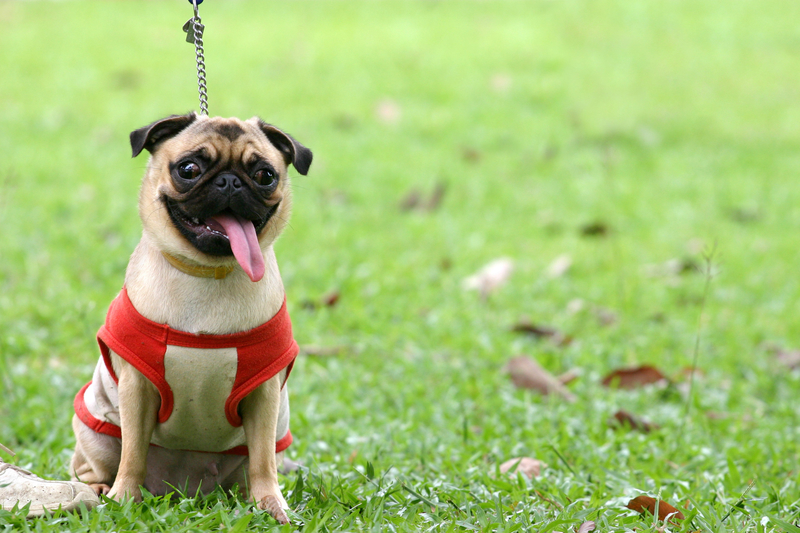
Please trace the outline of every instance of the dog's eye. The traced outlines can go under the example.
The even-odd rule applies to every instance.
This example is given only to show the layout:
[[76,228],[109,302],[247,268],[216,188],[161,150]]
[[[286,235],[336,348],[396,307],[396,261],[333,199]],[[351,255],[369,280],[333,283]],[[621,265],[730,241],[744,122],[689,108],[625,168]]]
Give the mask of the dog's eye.
[[187,180],[193,180],[197,178],[201,173],[200,166],[193,162],[186,162],[181,164],[178,168],[178,174],[180,178]]
[[253,177],[256,181],[262,185],[271,185],[275,180],[275,175],[273,171],[264,167],[263,169],[260,169],[254,173]]

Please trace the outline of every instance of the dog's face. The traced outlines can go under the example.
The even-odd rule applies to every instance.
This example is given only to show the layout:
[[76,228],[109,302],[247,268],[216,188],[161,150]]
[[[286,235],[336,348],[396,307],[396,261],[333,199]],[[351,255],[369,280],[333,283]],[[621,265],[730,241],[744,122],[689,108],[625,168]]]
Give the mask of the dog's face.
[[172,116],[132,132],[130,137],[134,158],[145,148],[152,154],[140,193],[139,210],[145,231],[161,251],[207,266],[222,266],[237,261],[254,282],[264,275],[263,250],[275,240],[287,222],[291,206],[290,186],[287,169],[290,163],[305,176],[313,158],[311,152],[287,134],[255,117],[244,122],[236,118],[207,117],[192,114]]

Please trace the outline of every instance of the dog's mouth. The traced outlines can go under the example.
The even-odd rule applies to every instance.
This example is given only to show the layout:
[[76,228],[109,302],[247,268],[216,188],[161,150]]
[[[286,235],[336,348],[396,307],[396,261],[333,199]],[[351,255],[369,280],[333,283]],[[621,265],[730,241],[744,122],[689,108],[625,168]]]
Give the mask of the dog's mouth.
[[265,270],[264,258],[258,240],[258,236],[276,211],[279,204],[270,207],[262,218],[254,220],[244,217],[229,208],[213,215],[205,217],[192,217],[185,213],[178,203],[165,197],[165,203],[172,222],[185,238],[196,248],[203,253],[214,256],[228,256],[233,255],[252,281],[258,281],[263,277]]

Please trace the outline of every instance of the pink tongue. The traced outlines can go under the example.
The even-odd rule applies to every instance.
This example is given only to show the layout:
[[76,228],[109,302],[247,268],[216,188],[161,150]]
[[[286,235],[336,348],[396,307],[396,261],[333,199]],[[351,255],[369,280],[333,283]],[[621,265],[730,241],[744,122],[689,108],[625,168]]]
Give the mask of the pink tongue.
[[222,226],[229,239],[232,251],[239,264],[253,282],[258,282],[265,274],[265,264],[262,251],[259,245],[257,235],[252,221],[234,215],[224,214],[219,214],[211,217],[210,221],[215,221]]

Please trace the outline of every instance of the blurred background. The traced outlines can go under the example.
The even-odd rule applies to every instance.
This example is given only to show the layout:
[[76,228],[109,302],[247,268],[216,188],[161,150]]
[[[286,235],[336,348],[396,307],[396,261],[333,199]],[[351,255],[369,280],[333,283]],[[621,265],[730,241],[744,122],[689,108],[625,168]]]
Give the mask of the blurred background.
[[[543,437],[519,421],[522,414],[555,424],[568,408],[533,415],[500,371],[510,356],[529,353],[554,373],[580,367],[579,397],[596,399],[569,413],[590,433],[585,452],[609,437],[591,414],[618,400],[594,389],[598,377],[621,365],[655,363],[672,375],[691,365],[695,340],[700,335],[699,363],[711,392],[698,401],[705,410],[763,414],[790,397],[797,380],[782,384],[785,369],[774,357],[800,346],[797,226],[800,222],[800,105],[800,5],[796,2],[462,1],[319,1],[207,0],[202,6],[210,114],[245,118],[256,115],[284,129],[315,152],[309,176],[293,175],[294,215],[276,247],[298,340],[307,349],[292,389],[298,452],[338,465],[357,447],[399,463],[418,452],[415,444],[386,438],[435,427],[435,443],[458,442],[462,427],[489,427],[463,453],[503,453],[538,447]],[[68,424],[72,395],[89,377],[97,355],[94,335],[123,279],[127,258],[141,236],[135,200],[146,157],[131,160],[127,133],[166,115],[198,109],[194,52],[180,28],[193,11],[186,1],[0,2],[0,384],[0,441],[37,448],[28,459],[50,473],[62,472],[72,439]],[[507,258],[513,270],[493,290],[467,291],[463,281],[497,258]],[[521,320],[553,327],[573,340],[558,344],[512,331]],[[684,404],[630,399],[664,422]],[[788,436],[780,453],[796,458],[796,446]],[[759,428],[743,425],[729,431],[756,436]]]

